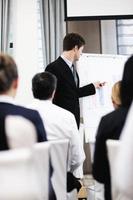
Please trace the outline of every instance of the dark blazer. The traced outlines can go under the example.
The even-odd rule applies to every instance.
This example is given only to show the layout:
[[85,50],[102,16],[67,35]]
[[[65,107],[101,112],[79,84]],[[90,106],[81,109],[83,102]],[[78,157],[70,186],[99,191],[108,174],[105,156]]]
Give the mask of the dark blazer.
[[53,74],[57,77],[57,88],[53,101],[53,103],[73,113],[76,119],[76,121],[79,128],[80,118],[79,99],[79,97],[82,97],[95,94],[95,88],[93,84],[90,84],[79,88],[79,77],[77,73],[78,85],[76,86],[72,72],[70,68],[66,63],[60,56],[58,59],[48,65],[45,70],[52,73]]
[[128,108],[121,107],[106,115],[101,119],[97,133],[96,137],[95,150],[94,154],[93,171],[93,175],[95,179],[99,182],[103,183],[105,188],[105,200],[111,200],[111,182],[110,177],[109,164],[107,156],[106,141],[108,139],[119,139],[127,114],[128,110]]
[[5,131],[5,117],[8,115],[17,115],[22,116],[26,118],[32,122],[34,124],[37,131],[37,134],[38,142],[47,141],[46,133],[41,119],[40,116],[37,111],[33,110],[20,106],[9,103],[0,102],[0,150],[4,150],[9,149],[8,143]]

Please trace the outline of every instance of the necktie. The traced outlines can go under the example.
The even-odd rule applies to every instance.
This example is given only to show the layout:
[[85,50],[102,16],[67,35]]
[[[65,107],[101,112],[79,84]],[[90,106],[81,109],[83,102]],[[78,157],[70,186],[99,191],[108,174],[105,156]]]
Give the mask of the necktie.
[[76,86],[77,86],[78,81],[77,77],[77,73],[76,69],[74,65],[72,65],[72,71],[74,79]]

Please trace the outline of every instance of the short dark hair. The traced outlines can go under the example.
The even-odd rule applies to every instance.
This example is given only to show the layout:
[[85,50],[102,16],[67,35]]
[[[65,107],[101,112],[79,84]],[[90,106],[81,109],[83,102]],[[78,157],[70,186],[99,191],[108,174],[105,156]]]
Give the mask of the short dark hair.
[[123,77],[122,76],[121,89],[120,87],[122,105],[128,107],[129,107],[133,99],[133,55],[130,57],[129,57],[124,66]]
[[12,57],[6,54],[0,54],[0,94],[1,94],[9,90],[12,84],[12,82],[18,78],[18,75],[17,66],[15,62]]
[[43,100],[45,100],[51,98],[52,95],[54,90],[56,90],[57,80],[55,76],[56,75],[54,75],[49,72],[43,72],[41,73],[37,73],[32,79],[32,86],[33,96],[38,99]]
[[78,49],[82,46],[86,45],[85,44],[85,39],[84,41],[83,37],[76,33],[71,33],[67,34],[64,38],[63,43],[63,51],[65,51],[72,50],[76,45],[78,48]]

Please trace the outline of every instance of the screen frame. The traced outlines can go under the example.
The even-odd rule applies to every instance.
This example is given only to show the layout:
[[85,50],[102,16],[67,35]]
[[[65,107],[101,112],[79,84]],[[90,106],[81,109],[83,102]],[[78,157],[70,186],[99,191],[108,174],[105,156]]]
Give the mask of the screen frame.
[[67,0],[64,0],[64,5],[65,17],[65,21],[79,21],[94,20],[111,20],[116,19],[114,20],[123,19],[133,19],[133,14],[131,15],[107,15],[101,16],[103,15],[97,16],[80,16],[68,17],[67,14]]

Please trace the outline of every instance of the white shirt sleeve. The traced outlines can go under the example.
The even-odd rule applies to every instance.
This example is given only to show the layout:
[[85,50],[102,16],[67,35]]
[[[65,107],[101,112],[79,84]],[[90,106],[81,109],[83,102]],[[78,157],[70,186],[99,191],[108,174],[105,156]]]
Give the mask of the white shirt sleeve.
[[75,119],[73,115],[71,115],[71,124],[72,130],[70,144],[71,147],[70,150],[71,151],[69,155],[71,155],[71,159],[70,157],[71,160],[70,164],[71,168],[70,166],[72,172],[81,165],[82,165],[84,160],[85,160],[85,155],[82,142],[80,136],[79,131],[78,131]]

